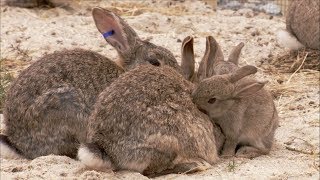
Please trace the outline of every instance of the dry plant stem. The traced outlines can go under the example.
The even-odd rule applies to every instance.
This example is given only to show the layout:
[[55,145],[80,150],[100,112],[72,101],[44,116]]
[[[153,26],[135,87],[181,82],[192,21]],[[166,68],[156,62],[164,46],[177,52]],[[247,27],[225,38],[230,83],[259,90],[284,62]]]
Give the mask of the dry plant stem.
[[308,54],[307,52],[301,64],[296,71],[292,74],[291,75],[286,83],[288,84],[291,80],[294,75],[301,69],[305,61]]
[[312,150],[311,152],[297,149],[289,146],[285,146],[287,150],[288,150],[301,153],[310,155],[314,155],[317,154],[317,155],[320,153],[314,153]]

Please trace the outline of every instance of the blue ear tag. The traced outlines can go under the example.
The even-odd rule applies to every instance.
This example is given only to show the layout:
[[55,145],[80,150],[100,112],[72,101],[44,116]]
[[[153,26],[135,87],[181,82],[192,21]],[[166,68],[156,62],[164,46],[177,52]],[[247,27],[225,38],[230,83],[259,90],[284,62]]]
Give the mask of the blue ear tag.
[[115,33],[114,30],[113,30],[106,32],[102,34],[104,38],[106,38],[113,35]]

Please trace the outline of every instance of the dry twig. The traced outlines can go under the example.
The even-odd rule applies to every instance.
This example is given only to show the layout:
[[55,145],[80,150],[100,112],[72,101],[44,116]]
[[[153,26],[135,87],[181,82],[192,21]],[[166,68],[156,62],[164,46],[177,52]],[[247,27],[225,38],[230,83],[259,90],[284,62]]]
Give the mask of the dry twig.
[[287,150],[288,150],[300,153],[311,155],[316,155],[314,154],[319,155],[319,153],[315,153],[314,151],[310,151],[300,150],[293,147],[287,146],[285,146]]

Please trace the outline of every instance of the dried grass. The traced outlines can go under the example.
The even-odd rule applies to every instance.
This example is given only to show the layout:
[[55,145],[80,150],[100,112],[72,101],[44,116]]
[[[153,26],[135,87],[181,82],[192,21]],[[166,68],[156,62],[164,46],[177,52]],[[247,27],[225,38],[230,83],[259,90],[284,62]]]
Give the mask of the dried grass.
[[296,71],[298,69],[310,69],[320,71],[320,52],[319,50],[305,49],[301,49],[303,50],[289,52],[286,54],[279,56],[274,59],[270,59],[271,63],[269,63],[273,65],[277,68],[285,72],[291,73]]
[[0,62],[0,113],[2,113],[2,108],[4,103],[5,97],[6,92],[10,84],[13,80],[14,78],[11,73],[9,73],[6,67],[5,63],[5,59],[2,59],[1,57]]

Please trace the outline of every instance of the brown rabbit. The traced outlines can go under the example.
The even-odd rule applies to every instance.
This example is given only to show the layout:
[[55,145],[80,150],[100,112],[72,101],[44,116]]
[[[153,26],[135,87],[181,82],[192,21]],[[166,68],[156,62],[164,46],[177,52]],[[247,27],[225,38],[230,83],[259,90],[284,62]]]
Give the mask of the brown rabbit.
[[271,94],[267,91],[262,89],[265,83],[257,81],[246,76],[256,73],[257,69],[253,66],[248,65],[236,70],[232,73],[214,76],[205,79],[200,82],[193,93],[193,102],[198,105],[198,107],[206,112],[212,120],[219,124],[226,138],[222,153],[223,156],[237,156],[251,158],[264,154],[268,154],[273,143],[274,133],[278,125],[278,115]]
[[85,137],[85,129],[87,123],[87,119],[91,112],[96,101],[98,94],[113,82],[124,70],[133,68],[138,64],[151,64],[155,66],[170,65],[179,71],[179,67],[172,53],[166,49],[140,39],[132,28],[122,19],[110,11],[100,8],[93,8],[93,16],[98,30],[104,34],[106,41],[114,47],[118,52],[121,59],[120,63],[122,67],[117,66],[113,61],[95,52],[80,49],[59,51],[42,57],[21,73],[17,79],[13,82],[7,94],[4,110],[4,121],[6,126],[5,135],[0,135],[0,142],[1,152],[3,156],[7,155],[12,156],[13,151],[18,157],[22,156],[32,159],[39,156],[51,154],[66,155],[75,158],[80,139]]
[[[184,77],[189,80],[197,84],[200,80],[216,75],[225,74],[233,72],[238,68],[239,58],[241,50],[244,46],[244,43],[239,43],[236,47],[232,49],[227,61],[225,61],[222,51],[219,45],[215,39],[211,36],[206,36],[206,48],[205,53],[201,61],[199,66],[198,71],[195,71],[195,63],[193,45],[193,38],[189,37],[185,38],[182,44],[182,61],[181,65]],[[225,137],[220,128],[219,125],[212,121],[214,124],[214,132],[216,140],[216,144],[218,152],[221,152],[222,148],[225,141]]]
[[320,50],[320,2],[319,0],[291,0],[287,11],[286,20],[286,30],[289,32],[284,32],[282,31],[278,33],[278,37],[281,44],[293,50],[301,48],[304,46],[308,48]]
[[[95,169],[108,169],[119,170],[124,169],[137,171],[146,175],[159,175],[169,173],[174,173],[191,172],[208,168],[212,164],[218,160],[217,150],[223,145],[224,137],[219,128],[209,120],[208,116],[199,111],[196,106],[192,101],[191,96],[194,86],[191,82],[187,81],[178,73],[172,68],[165,66],[157,68],[153,68],[149,65],[144,65],[127,72],[122,75],[101,93],[95,105],[95,109],[89,119],[89,128],[86,143],[83,143],[79,150],[78,155],[79,159],[86,165]],[[194,63],[193,38],[189,36],[184,39],[182,46],[182,68],[184,76],[189,80],[194,73]],[[201,66],[207,69],[210,60],[205,56],[202,61]],[[208,42],[207,44],[207,51],[209,51]]]
[[129,170],[136,171],[148,175],[172,173],[191,172],[209,168],[211,164],[215,163],[218,159],[217,151],[215,142],[213,125],[207,116],[198,110],[196,106],[192,103],[191,94],[193,87],[192,83],[186,80],[172,68],[166,66],[154,68],[150,65],[142,65],[134,69],[123,74],[100,94],[92,114],[89,119],[87,142],[80,147],[78,154],[79,160],[89,167],[96,169]]

